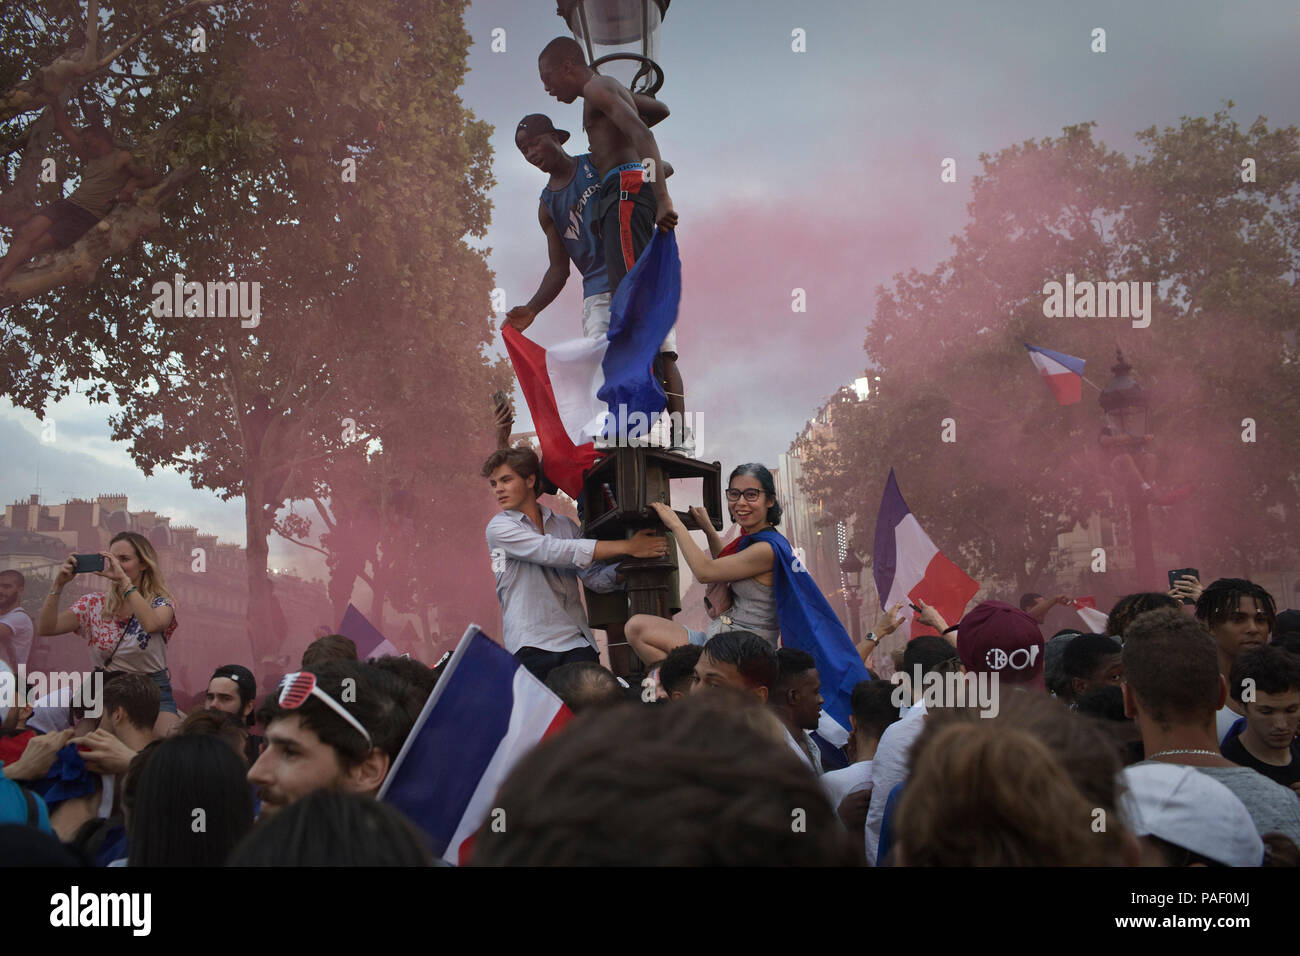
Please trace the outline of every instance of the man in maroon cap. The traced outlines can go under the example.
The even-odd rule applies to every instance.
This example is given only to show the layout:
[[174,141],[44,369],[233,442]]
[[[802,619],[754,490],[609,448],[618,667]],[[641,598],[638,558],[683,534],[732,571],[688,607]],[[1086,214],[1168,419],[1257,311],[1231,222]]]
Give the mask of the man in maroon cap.
[[968,673],[988,673],[997,675],[998,685],[1005,682],[1045,691],[1044,672],[1044,640],[1035,619],[1025,611],[1002,601],[983,601],[962,618],[957,631],[957,651]]
[[[991,685],[977,694],[982,712],[995,717],[999,710],[998,695],[1003,684],[1010,683],[1019,688],[1044,690],[1044,641],[1036,620],[1025,611],[1004,602],[985,600],[962,618],[957,628],[957,653],[966,676],[975,675],[979,683]],[[892,789],[905,784],[910,767],[909,758],[911,746],[919,735],[930,706],[927,700],[921,699],[882,735],[873,764],[873,791],[866,821],[865,848],[867,860],[877,866],[885,813],[884,806]],[[945,700],[941,693],[937,702],[943,706],[959,705],[956,700]],[[930,638],[918,637],[908,646],[918,652],[917,644]]]

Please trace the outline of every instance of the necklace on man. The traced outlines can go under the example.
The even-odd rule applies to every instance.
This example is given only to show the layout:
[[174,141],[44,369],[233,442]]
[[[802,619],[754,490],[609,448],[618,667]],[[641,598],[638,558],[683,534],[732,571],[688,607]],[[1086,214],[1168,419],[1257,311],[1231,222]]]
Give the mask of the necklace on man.
[[1221,756],[1218,752],[1206,749],[1173,749],[1162,751],[1151,755],[1145,759],[1154,759],[1158,757],[1170,755],[1200,755]]

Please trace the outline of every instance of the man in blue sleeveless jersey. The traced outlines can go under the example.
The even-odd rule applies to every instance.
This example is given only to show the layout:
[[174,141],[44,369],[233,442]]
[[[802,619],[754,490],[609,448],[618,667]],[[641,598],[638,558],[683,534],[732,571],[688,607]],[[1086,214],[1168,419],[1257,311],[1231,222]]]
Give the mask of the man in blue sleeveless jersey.
[[[590,153],[572,157],[562,147],[571,135],[567,131],[556,130],[547,115],[529,114],[516,127],[516,144],[526,159],[551,177],[540,197],[539,221],[548,244],[548,268],[534,296],[526,303],[509,310],[504,321],[523,333],[559,294],[569,278],[571,262],[583,276],[583,334],[590,338],[603,338],[609,329],[612,292],[604,245],[593,229],[602,181]],[[674,427],[684,420],[683,386],[677,366],[676,330],[672,330],[661,345],[658,366]],[[667,107],[647,95],[633,95],[645,125],[653,126],[668,115]],[[665,164],[665,177],[672,174],[671,166]],[[674,434],[675,443],[683,436]]]

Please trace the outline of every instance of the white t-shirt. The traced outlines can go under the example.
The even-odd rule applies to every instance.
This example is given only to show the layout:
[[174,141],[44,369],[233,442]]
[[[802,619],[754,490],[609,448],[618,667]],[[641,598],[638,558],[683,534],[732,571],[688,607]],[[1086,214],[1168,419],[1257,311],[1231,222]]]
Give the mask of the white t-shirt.
[[71,705],[73,689],[68,686],[63,686],[53,693],[29,702],[33,708],[33,713],[26,723],[27,727],[42,734],[54,733],[72,726],[69,720],[69,709]]
[[0,616],[0,623],[8,626],[14,632],[9,640],[13,647],[15,659],[7,662],[15,670],[21,665],[26,665],[34,640],[34,630],[32,621],[25,611],[16,607]]
[[867,760],[852,764],[844,768],[830,771],[820,777],[820,781],[833,808],[837,808],[842,800],[851,793],[871,788],[872,784],[872,760]]
[[865,837],[867,857],[871,865],[875,865],[886,801],[894,787],[906,780],[911,747],[924,729],[927,707],[922,699],[915,702],[902,718],[888,726],[881,738],[873,762],[873,790],[866,822]]

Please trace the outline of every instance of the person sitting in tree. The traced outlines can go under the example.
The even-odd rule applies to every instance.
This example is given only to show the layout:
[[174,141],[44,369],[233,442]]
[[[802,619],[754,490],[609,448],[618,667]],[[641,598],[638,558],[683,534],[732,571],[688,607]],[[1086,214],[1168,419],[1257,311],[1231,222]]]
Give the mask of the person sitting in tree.
[[117,146],[109,129],[94,124],[80,130],[71,123],[59,97],[54,97],[51,106],[57,128],[83,161],[81,182],[70,196],[40,208],[16,229],[9,251],[0,261],[0,288],[24,264],[46,251],[68,248],[105,217],[116,203],[130,202],[137,190],[155,185],[161,178],[148,167],[135,162],[130,152]]

